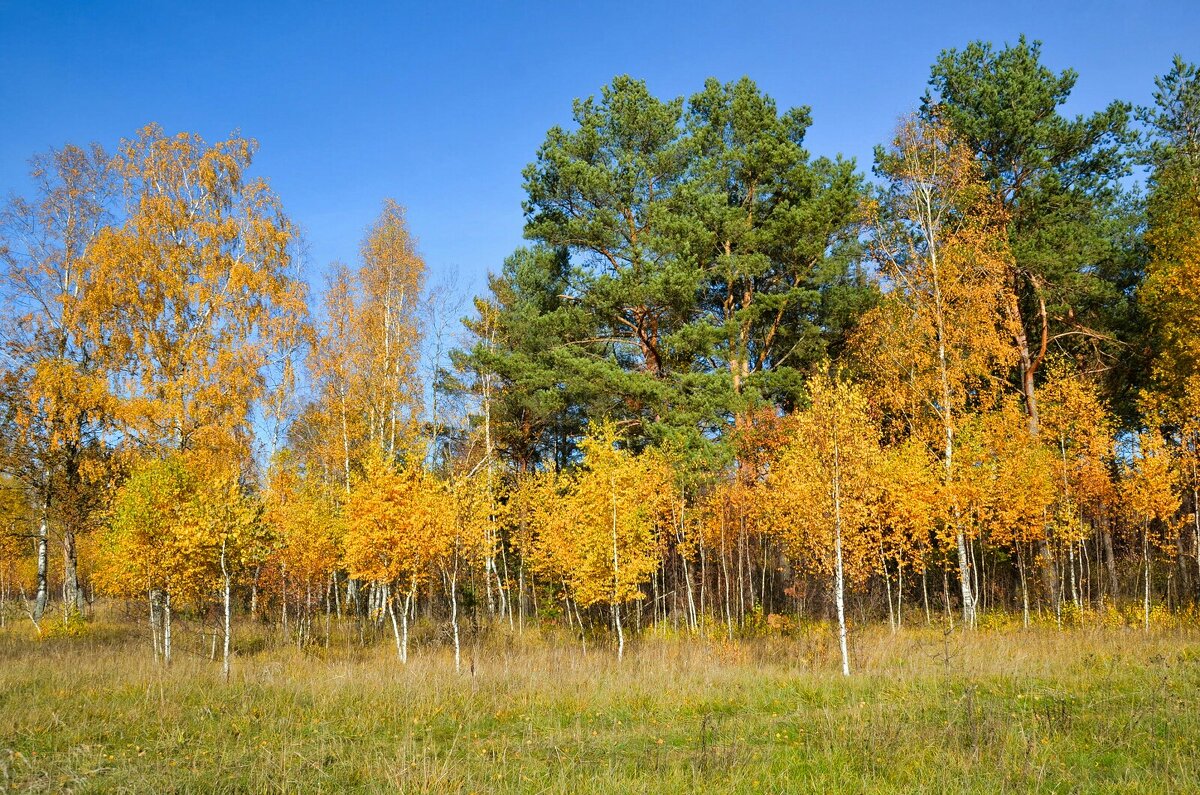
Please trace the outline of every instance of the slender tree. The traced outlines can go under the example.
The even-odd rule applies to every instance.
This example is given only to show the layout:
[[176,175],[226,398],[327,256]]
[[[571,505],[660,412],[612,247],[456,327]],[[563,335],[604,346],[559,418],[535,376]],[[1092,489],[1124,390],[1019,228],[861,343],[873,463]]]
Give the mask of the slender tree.
[[959,501],[956,439],[963,422],[973,413],[993,405],[1005,374],[1014,361],[1013,318],[1004,311],[1005,280],[1010,263],[1003,225],[1004,215],[991,196],[969,151],[953,143],[946,125],[913,118],[902,121],[891,149],[878,154],[880,174],[889,181],[879,200],[872,241],[874,255],[886,279],[884,302],[865,318],[858,342],[859,357],[869,363],[877,403],[896,419],[902,432],[919,438],[940,452],[947,503],[943,520],[956,549],[964,622],[974,626],[976,597],[970,565],[968,507]]
[[796,415],[793,436],[776,461],[765,484],[764,499],[771,522],[782,543],[796,561],[832,575],[843,676],[851,675],[845,597],[848,581],[861,581],[873,568],[879,543],[870,515],[880,467],[879,433],[868,416],[867,400],[861,391],[847,382],[818,377],[809,382],[810,406]]
[[111,219],[117,181],[111,157],[97,145],[87,148],[69,145],[34,158],[31,166],[36,195],[29,199],[14,198],[0,214],[0,263],[3,267],[5,329],[0,394],[3,400],[4,444],[0,453],[0,467],[24,484],[36,509],[37,577],[34,616],[40,618],[48,603],[49,545],[52,525],[57,529],[62,541],[65,604],[70,611],[82,607],[83,593],[78,570],[77,538],[92,525],[102,499],[107,422],[111,409],[105,382],[105,364],[81,310],[92,298],[96,276],[89,259],[92,247]]

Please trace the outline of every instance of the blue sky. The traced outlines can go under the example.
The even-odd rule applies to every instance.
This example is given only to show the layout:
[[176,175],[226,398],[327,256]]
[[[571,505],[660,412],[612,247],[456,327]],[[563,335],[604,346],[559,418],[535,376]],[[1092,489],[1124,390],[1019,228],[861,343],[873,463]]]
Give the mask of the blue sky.
[[159,3],[0,2],[0,195],[25,190],[27,157],[61,143],[97,141],[111,147],[149,121],[216,140],[237,129],[261,143],[255,171],[268,177],[290,214],[306,231],[313,282],[330,260],[354,261],[362,232],[388,195],[405,204],[434,281],[455,273],[460,290],[482,290],[484,274],[521,243],[521,172],[551,125],[569,123],[571,99],[595,93],[617,73],[642,77],[658,96],[689,95],[710,75],[727,81],[748,74],[782,106],[811,104],[815,121],[807,142],[813,154],[847,153],[867,169],[873,146],[886,138],[898,115],[916,106],[938,51],[977,39],[1014,42],[1021,33],[1044,42],[1043,60],[1054,69],[1073,67],[1081,74],[1069,110],[1086,113],[1119,98],[1143,104],[1174,53],[1200,61],[1200,4],[1193,2],[1026,2],[652,3],[549,2],[543,3]]

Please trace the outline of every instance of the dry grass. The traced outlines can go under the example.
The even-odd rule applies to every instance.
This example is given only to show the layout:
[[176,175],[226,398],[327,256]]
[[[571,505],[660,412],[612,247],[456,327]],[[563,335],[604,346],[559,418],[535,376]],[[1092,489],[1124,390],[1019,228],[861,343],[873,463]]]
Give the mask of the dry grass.
[[150,661],[145,641],[121,628],[101,628],[87,637],[33,641],[19,630],[0,635],[0,783],[11,790],[97,792],[280,792],[303,791],[508,792],[978,792],[1073,791],[1174,792],[1193,790],[1200,779],[1200,708],[1200,634],[1186,628],[1146,634],[1126,629],[994,630],[967,635],[922,629],[865,628],[855,634],[855,676],[840,678],[831,634],[817,626],[794,635],[737,642],[643,638],[620,665],[609,651],[531,632],[468,645],[465,671],[458,675],[445,648],[416,648],[407,669],[397,664],[386,642],[360,649],[302,651],[246,638],[229,685],[208,660],[182,654],[168,671]]

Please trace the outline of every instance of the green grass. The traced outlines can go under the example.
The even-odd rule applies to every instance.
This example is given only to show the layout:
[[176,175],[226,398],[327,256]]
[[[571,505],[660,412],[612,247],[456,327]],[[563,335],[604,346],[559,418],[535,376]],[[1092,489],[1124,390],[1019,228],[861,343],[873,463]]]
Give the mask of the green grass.
[[416,647],[407,668],[398,665],[385,642],[360,650],[304,652],[247,641],[229,684],[220,681],[219,665],[181,653],[169,671],[151,662],[145,638],[109,628],[87,637],[32,640],[19,630],[0,635],[0,784],[13,791],[134,792],[855,792],[1194,791],[1200,778],[1200,635],[1190,630],[996,630],[944,636],[940,630],[863,629],[855,635],[855,676],[841,679],[829,632],[814,627],[801,635],[738,642],[643,638],[619,665],[609,651],[526,634],[468,648],[476,670],[456,675],[444,648]]

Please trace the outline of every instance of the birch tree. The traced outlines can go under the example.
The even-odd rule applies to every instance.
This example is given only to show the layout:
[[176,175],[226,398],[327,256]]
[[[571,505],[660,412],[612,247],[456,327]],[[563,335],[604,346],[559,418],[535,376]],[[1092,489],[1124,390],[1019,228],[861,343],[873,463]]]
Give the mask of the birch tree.
[[977,596],[970,571],[967,507],[957,502],[952,484],[957,480],[956,437],[966,416],[991,405],[1015,359],[1013,318],[1004,312],[1005,280],[1010,263],[1000,206],[991,198],[968,151],[952,143],[946,125],[910,118],[901,122],[891,148],[878,154],[878,169],[888,183],[875,208],[872,250],[885,279],[885,300],[865,317],[858,342],[860,358],[869,363],[877,401],[909,432],[939,451],[948,501],[943,519],[956,551],[964,623],[974,627]]
[[[660,564],[661,534],[675,499],[674,475],[667,459],[659,451],[649,450],[637,455],[620,447],[615,425],[607,424],[595,429],[582,443],[583,459],[580,466],[563,477],[558,505],[544,506],[544,510],[560,514],[561,518],[539,526],[532,559],[542,572],[562,581],[580,608],[601,604],[609,608],[618,643],[618,660],[624,656],[625,636],[621,607],[629,601],[645,598],[641,587]],[[536,492],[545,499],[554,499],[555,490],[547,489]]]
[[843,676],[851,675],[845,600],[847,581],[861,581],[872,571],[878,542],[870,515],[880,469],[879,434],[868,415],[867,402],[862,391],[844,381],[819,376],[809,381],[810,407],[796,414],[792,438],[775,462],[766,483],[764,500],[773,529],[794,560],[815,570],[831,574]]
[[[399,661],[408,663],[409,612],[419,587],[428,582],[433,567],[445,554],[452,537],[448,531],[453,525],[452,509],[446,497],[444,486],[416,463],[399,468],[377,454],[368,460],[362,478],[352,488],[346,508],[346,525],[343,543],[345,565],[350,576],[386,589],[384,596],[386,609],[391,622]],[[397,623],[397,605],[401,619]]]
[[96,144],[88,148],[68,145],[32,159],[34,194],[30,199],[13,198],[0,213],[0,260],[4,289],[3,322],[6,331],[1,351],[0,395],[5,411],[0,467],[23,484],[36,512],[37,577],[34,614],[38,619],[47,608],[51,525],[57,529],[62,543],[65,606],[68,612],[82,608],[83,594],[77,562],[77,537],[93,524],[101,501],[106,447],[104,436],[111,409],[98,342],[89,334],[81,310],[91,299],[95,277],[89,258],[93,244],[111,220],[117,180],[111,157]]
[[251,445],[250,417],[266,390],[266,373],[282,351],[293,349],[306,312],[304,287],[291,256],[296,231],[264,179],[248,176],[256,143],[236,136],[211,145],[193,133],[169,136],[152,124],[122,146],[115,165],[124,182],[128,206],[124,224],[106,227],[89,250],[91,286],[82,311],[90,336],[99,342],[119,428],[130,442],[159,452],[224,449],[245,457]]

